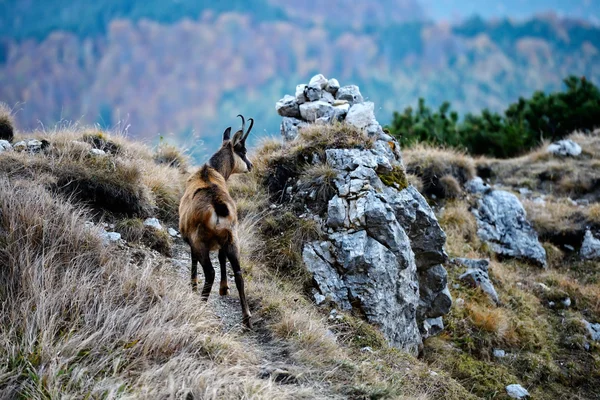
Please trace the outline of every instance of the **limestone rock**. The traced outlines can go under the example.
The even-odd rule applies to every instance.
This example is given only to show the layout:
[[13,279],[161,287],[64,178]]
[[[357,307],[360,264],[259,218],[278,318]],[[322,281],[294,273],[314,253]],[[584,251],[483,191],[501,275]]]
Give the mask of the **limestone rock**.
[[306,92],[307,85],[305,84],[301,84],[296,86],[295,97],[296,103],[299,105],[303,104],[307,101]]
[[162,226],[157,218],[147,218],[143,223],[144,226],[148,226],[159,230],[162,230]]
[[[458,278],[473,287],[480,287],[484,293],[485,293],[497,304],[499,304],[499,298],[489,277],[488,270],[489,260],[468,260],[469,261],[462,264],[470,265],[469,269]],[[466,260],[468,259],[461,259]]]
[[362,96],[358,87],[354,85],[344,86],[339,88],[336,94],[336,99],[341,100],[347,100],[351,106],[357,103],[361,103],[364,101]]
[[20,141],[14,144],[13,145],[13,149],[19,152],[26,151],[30,153],[39,153],[50,145],[49,141],[44,140],[28,139],[26,140]]
[[300,113],[299,105],[297,101],[296,102],[296,97],[290,95],[286,95],[276,103],[276,110],[278,114],[284,117],[290,117],[299,118],[301,114]]
[[13,149],[11,143],[6,140],[0,140],[0,153],[7,151],[9,151]]
[[320,74],[313,76],[310,80],[308,86],[311,87],[318,87],[321,89],[325,89],[328,83],[328,80],[321,74]]
[[582,320],[587,329],[591,339],[595,341],[600,341],[600,323],[595,323],[593,324],[585,320]]
[[412,185],[401,191],[387,186],[384,190],[384,195],[388,203],[393,209],[398,220],[408,234],[411,241],[411,246],[415,255],[417,266],[421,271],[432,266],[445,263],[448,257],[444,249],[446,238],[445,234],[441,228],[433,212],[425,199]]
[[483,194],[489,192],[492,188],[487,184],[479,177],[474,177],[476,178],[470,180],[465,183],[465,187],[466,191],[471,193],[478,194],[476,193]]
[[438,317],[436,318],[432,318],[426,319],[423,323],[423,327],[422,332],[423,340],[429,337],[434,336],[442,332],[444,328],[442,317]]
[[370,102],[366,102],[354,104],[349,110],[345,120],[348,124],[352,125],[361,130],[366,130],[370,126],[375,124],[379,125],[375,117],[374,112],[374,103]]
[[299,106],[300,114],[305,121],[311,122],[315,122],[318,118],[327,117],[332,117],[334,114],[334,109],[332,105],[324,101],[312,101],[314,102],[305,103]]
[[295,139],[298,135],[300,129],[309,125],[300,119],[289,117],[284,117],[280,126],[280,131],[285,141],[291,141]]
[[518,384],[512,384],[507,386],[506,387],[506,391],[509,397],[517,399],[522,399],[526,398],[530,396],[528,391],[520,385]]
[[585,234],[583,242],[580,251],[580,255],[582,259],[591,260],[600,260],[600,240],[594,236],[590,230],[587,230]]
[[478,226],[478,235],[480,239],[488,243],[493,251],[501,256],[521,259],[546,268],[546,252],[539,242],[537,234],[527,219],[525,211],[521,203],[516,196],[508,192],[499,190],[493,190],[483,195],[478,202],[478,208],[473,210]]
[[565,140],[560,140],[551,144],[547,148],[547,152],[554,155],[565,157],[576,157],[580,155],[582,151],[581,146],[572,140],[568,139],[563,139]]
[[340,88],[340,85],[337,79],[333,78],[331,79],[329,79],[329,80],[326,87],[325,86],[325,90],[335,96],[337,92]]

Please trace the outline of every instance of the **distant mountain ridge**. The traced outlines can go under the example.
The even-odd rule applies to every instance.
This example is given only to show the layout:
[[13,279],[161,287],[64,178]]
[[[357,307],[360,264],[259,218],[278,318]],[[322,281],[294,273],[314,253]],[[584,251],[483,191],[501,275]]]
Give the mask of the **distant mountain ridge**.
[[[228,3],[228,7],[238,7],[240,12],[207,11],[202,8],[209,2],[180,1],[178,9],[170,2],[151,0],[145,3],[134,3],[97,0],[98,9],[81,7],[80,3],[74,3],[55,20],[37,14],[39,24],[27,23],[34,15],[6,14],[7,9],[20,10],[33,4],[32,0],[0,2],[0,23],[11,15],[14,24],[49,30],[46,37],[6,35],[6,24],[0,24],[0,100],[18,108],[17,123],[20,128],[51,125],[63,119],[110,126],[122,122],[133,136],[153,141],[160,135],[191,149],[199,158],[218,145],[218,138],[223,128],[233,123],[238,112],[254,116],[257,122],[255,132],[278,135],[278,117],[274,110],[274,103],[298,82],[307,81],[318,72],[360,86],[364,96],[376,102],[378,118],[383,125],[390,121],[393,111],[400,110],[424,97],[428,104],[438,105],[447,100],[461,113],[489,108],[496,111],[536,90],[558,90],[567,75],[585,76],[596,83],[600,83],[600,28],[587,22],[548,16],[523,21],[470,19],[459,25],[424,21],[423,10],[416,1],[390,0],[380,3],[361,0],[354,5],[364,11],[364,19],[336,18],[335,11],[343,2],[314,2],[321,6],[315,14],[301,7],[292,9],[280,0],[254,0]],[[61,24],[64,19],[81,23],[95,15],[103,16],[85,33]],[[62,10],[66,0],[51,0],[52,7],[30,8],[29,13],[52,9]],[[130,16],[112,21],[101,6],[105,3],[118,4],[110,13]],[[161,23],[143,16],[158,15]],[[246,11],[251,5],[261,12]]]

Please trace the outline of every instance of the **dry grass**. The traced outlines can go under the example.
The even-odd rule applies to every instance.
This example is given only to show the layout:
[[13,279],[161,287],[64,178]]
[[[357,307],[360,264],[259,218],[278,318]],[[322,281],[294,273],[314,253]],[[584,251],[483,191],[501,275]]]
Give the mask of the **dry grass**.
[[575,133],[567,137],[582,146],[582,156],[575,158],[560,158],[547,153],[546,149],[549,143],[544,143],[536,150],[519,158],[503,160],[482,158],[477,161],[478,168],[486,166],[492,169],[492,180],[515,187],[523,187],[551,194],[577,197],[586,195],[597,202],[600,197],[600,191],[599,187],[600,177],[600,129],[590,134]]
[[175,146],[165,143],[160,143],[157,148],[153,157],[155,161],[159,164],[164,164],[170,167],[177,168],[183,172],[187,171],[189,165],[189,161],[188,157],[183,154],[180,149]]
[[3,177],[0,183],[0,239],[2,243],[0,250],[2,290],[0,294],[3,305],[0,315],[0,356],[9,362],[0,364],[0,397],[51,398],[69,395],[77,398],[131,396],[142,398],[191,393],[199,398],[222,398],[221,394],[240,397],[247,391],[258,398],[284,397],[285,392],[258,378],[246,366],[257,361],[252,349],[240,346],[235,336],[220,332],[219,324],[192,293],[180,289],[187,284],[175,274],[159,275],[148,258],[135,265],[124,250],[104,246],[94,230],[85,229],[86,213],[67,203],[59,203],[42,187],[23,182],[11,183]]
[[403,157],[407,173],[418,176],[422,182],[423,193],[428,196],[435,196],[439,198],[444,198],[448,194],[452,197],[458,197],[462,191],[460,188],[466,182],[476,176],[475,168],[475,164],[472,158],[459,151],[452,149],[445,149],[433,147],[429,145],[419,145],[403,151]]

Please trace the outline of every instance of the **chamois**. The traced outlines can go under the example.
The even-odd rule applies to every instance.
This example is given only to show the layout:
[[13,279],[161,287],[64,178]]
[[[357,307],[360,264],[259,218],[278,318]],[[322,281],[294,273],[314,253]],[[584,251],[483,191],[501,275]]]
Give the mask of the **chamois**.
[[246,156],[246,140],[254,123],[253,119],[249,118],[250,128],[245,132],[245,118],[239,114],[242,120],[242,127],[230,139],[231,127],[225,129],[221,147],[202,167],[187,180],[185,192],[179,206],[179,227],[183,238],[190,245],[192,262],[191,271],[191,283],[193,291],[197,291],[197,262],[201,263],[206,281],[202,290],[203,301],[208,299],[215,277],[215,272],[209,256],[210,251],[218,249],[218,257],[220,265],[221,275],[219,295],[227,295],[229,291],[226,272],[226,259],[230,261],[234,274],[235,283],[238,290],[242,309],[243,323],[251,329],[251,314],[245,297],[244,284],[239,261],[239,249],[237,237],[237,207],[228,190],[227,181],[233,173],[243,173],[251,171],[253,166]]

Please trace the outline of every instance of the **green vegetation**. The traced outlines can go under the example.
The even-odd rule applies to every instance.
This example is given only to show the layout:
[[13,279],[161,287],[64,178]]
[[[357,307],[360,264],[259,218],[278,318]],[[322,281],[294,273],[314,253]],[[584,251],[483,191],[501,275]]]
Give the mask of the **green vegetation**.
[[417,109],[408,108],[402,113],[395,113],[389,129],[405,147],[420,142],[454,147],[466,150],[472,154],[505,158],[519,155],[539,145],[544,139],[553,140],[561,139],[575,131],[589,132],[600,125],[600,90],[591,82],[583,78],[572,76],[564,80],[566,91],[547,94],[538,91],[529,99],[520,98],[518,102],[510,105],[502,115],[485,109],[480,115],[469,114],[461,121],[457,112],[453,111],[449,102],[444,102],[436,112],[424,104],[425,100],[421,98]]

